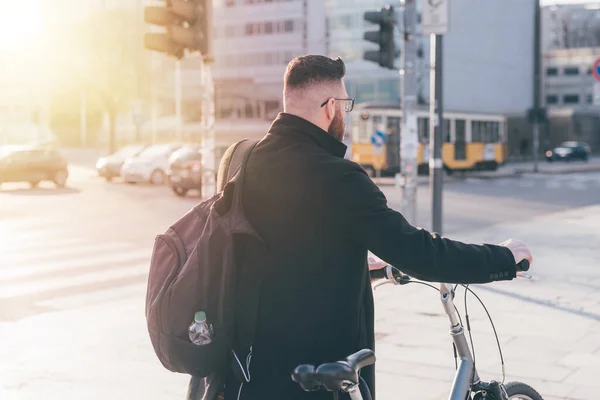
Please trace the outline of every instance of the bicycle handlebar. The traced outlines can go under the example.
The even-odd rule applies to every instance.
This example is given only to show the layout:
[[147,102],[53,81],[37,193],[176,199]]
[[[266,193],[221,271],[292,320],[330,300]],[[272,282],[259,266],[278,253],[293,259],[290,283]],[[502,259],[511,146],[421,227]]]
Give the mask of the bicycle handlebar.
[[[386,283],[392,283],[398,285],[403,285],[408,283],[411,281],[411,277],[401,272],[399,269],[388,264],[383,268],[369,271],[370,279],[373,280],[383,280],[374,284],[374,289],[379,286]],[[531,275],[524,272],[529,270],[530,265],[529,261],[525,259],[517,264],[517,277],[531,279]],[[445,283],[442,283],[442,287],[444,287]],[[452,286],[448,286],[449,289]]]

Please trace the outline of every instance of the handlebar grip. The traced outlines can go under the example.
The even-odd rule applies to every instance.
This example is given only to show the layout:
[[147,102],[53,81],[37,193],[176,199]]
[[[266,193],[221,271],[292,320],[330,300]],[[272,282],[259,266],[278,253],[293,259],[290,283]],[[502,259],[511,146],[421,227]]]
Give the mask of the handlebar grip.
[[526,259],[523,260],[517,264],[517,271],[523,272],[529,270],[530,264],[528,260]]
[[382,279],[387,279],[386,272],[385,268],[386,267],[375,270],[370,270],[369,272],[370,278],[371,280]]

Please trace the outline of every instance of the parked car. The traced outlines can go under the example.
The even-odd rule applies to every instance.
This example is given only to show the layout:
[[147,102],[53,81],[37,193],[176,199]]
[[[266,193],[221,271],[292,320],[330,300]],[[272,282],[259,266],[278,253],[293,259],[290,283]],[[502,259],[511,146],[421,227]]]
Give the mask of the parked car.
[[572,141],[568,141],[561,143],[561,145],[553,149],[546,152],[546,159],[548,162],[559,161],[567,161],[578,160],[587,161],[591,153],[591,149],[589,145],[584,142]]
[[202,186],[202,174],[203,172],[202,157],[200,150],[200,146],[184,146],[172,154],[169,160],[169,164],[167,172],[169,185],[177,196],[185,196],[189,190],[197,190],[201,192]]
[[34,146],[12,145],[12,146],[0,146],[0,184],[11,182],[27,182],[33,187],[37,187],[41,181],[52,181],[56,186],[61,188],[66,186],[68,175],[68,163],[64,158],[56,149],[50,148],[42,148]]
[[121,176],[120,175],[121,168],[127,158],[136,156],[149,146],[145,145],[129,145],[107,156],[99,158],[97,161],[96,166],[99,176],[104,177],[107,181],[111,181],[113,178]]
[[160,185],[164,183],[167,169],[168,169],[168,160],[172,153],[183,146],[180,144],[156,144],[148,147],[135,156],[127,159],[124,163],[121,169],[121,175],[125,182],[129,183],[146,182],[156,185]]

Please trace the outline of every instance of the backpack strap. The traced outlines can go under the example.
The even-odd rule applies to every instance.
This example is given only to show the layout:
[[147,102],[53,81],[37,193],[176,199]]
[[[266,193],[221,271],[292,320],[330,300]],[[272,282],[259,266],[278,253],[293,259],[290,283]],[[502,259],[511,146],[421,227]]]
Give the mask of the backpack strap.
[[228,148],[222,157],[219,167],[217,177],[217,186],[216,191],[221,192],[225,186],[240,170],[245,157],[259,140],[253,140],[245,139],[235,143]]
[[249,143],[244,147],[242,151],[236,153],[243,155],[242,160],[240,164],[239,170],[235,171],[234,183],[233,196],[232,208],[242,207],[242,193],[244,178],[248,160],[252,151],[259,142],[260,141],[254,141]]

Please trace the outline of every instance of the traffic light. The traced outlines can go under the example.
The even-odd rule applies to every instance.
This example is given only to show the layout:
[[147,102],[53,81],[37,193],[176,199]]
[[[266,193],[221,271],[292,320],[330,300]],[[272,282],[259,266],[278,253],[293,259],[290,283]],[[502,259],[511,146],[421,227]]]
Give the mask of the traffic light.
[[364,13],[364,20],[374,23],[379,25],[379,31],[369,31],[364,33],[364,40],[375,43],[379,45],[379,50],[374,50],[364,51],[363,59],[374,62],[385,68],[394,69],[394,61],[400,54],[400,48],[396,44],[394,38],[394,26],[398,23],[393,6],[388,5],[381,9],[381,8],[376,11],[368,11]]
[[167,28],[166,33],[147,33],[144,39],[145,47],[151,50],[158,51],[180,59],[184,57],[185,49],[191,52],[199,51],[206,61],[212,61],[212,0],[166,0],[166,7],[151,6],[145,7],[144,16],[145,22]]

